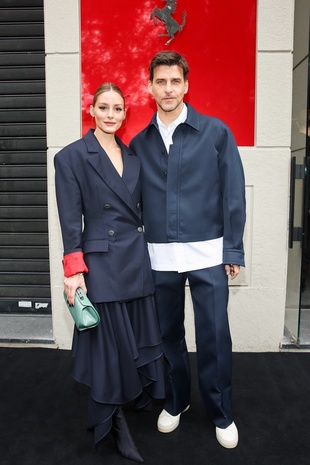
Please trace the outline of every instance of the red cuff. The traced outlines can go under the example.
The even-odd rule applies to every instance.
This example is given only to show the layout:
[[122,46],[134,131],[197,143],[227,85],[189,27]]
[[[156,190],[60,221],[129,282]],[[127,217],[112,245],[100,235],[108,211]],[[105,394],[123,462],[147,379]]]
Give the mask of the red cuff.
[[69,277],[78,273],[81,273],[88,272],[88,269],[84,261],[84,256],[83,252],[74,252],[64,256],[63,263],[64,271],[64,275],[65,277]]

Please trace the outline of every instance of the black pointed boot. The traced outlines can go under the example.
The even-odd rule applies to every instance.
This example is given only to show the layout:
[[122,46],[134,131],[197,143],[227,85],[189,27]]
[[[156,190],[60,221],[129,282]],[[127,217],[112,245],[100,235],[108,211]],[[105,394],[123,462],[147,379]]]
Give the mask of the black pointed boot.
[[112,419],[112,429],[111,431],[117,447],[120,454],[125,457],[140,463],[143,463],[144,461],[139,452],[134,442],[127,425],[125,417],[123,411],[121,407],[117,407]]

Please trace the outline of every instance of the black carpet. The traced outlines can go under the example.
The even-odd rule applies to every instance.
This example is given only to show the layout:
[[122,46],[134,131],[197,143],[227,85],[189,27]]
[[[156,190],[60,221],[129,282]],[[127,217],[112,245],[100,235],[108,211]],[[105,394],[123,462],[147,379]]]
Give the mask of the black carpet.
[[[158,402],[151,413],[138,413],[130,409],[126,412],[127,420],[136,443],[147,465],[310,465],[310,353],[234,353],[233,401],[235,420],[239,430],[239,444],[236,449],[226,450],[216,442],[214,429],[206,413],[198,391],[196,379],[195,354],[191,354],[193,373],[193,384],[191,409],[182,416],[179,428],[170,434],[159,433],[156,429],[156,421],[162,407]],[[0,348],[0,465],[129,465],[135,463],[121,457],[117,452],[112,438],[107,440],[98,453],[94,448],[92,433],[85,430],[87,389],[73,381],[71,376],[72,366],[71,352],[67,351],[38,348]]]

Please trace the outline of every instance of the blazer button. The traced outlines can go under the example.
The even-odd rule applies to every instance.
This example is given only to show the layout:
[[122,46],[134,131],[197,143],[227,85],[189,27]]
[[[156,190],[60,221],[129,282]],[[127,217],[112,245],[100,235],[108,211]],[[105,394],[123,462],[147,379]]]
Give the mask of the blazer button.
[[111,208],[111,205],[110,204],[106,204],[105,203],[104,208],[107,209]]
[[136,208],[139,209],[140,207],[140,203],[137,203]]
[[143,232],[143,228],[142,227],[138,227],[137,230],[139,233]]
[[114,237],[115,232],[113,230],[109,230],[108,233],[108,235],[112,237],[113,235]]

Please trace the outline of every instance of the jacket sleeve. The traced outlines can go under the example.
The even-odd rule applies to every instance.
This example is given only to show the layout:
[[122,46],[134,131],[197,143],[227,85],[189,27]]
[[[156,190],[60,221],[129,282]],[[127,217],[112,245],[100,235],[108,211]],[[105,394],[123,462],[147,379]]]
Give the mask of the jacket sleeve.
[[80,188],[76,178],[65,158],[62,151],[54,157],[55,173],[55,181],[57,205],[62,235],[64,250],[64,258],[63,262],[64,268],[64,275],[68,277],[80,272],[87,272],[88,270],[84,260],[84,256],[82,248],[82,198]]
[[243,237],[246,215],[245,211],[246,206],[245,199],[245,182],[242,164],[238,149],[233,136],[229,128],[225,127],[218,156],[221,187],[222,191],[223,201],[224,232],[223,235],[223,264],[235,264],[244,266],[244,258]]

